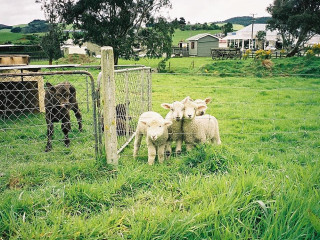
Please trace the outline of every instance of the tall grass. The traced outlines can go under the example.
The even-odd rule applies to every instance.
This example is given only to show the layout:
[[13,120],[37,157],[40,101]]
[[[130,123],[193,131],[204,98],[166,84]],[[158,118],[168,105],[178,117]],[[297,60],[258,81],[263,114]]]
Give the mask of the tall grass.
[[[207,111],[219,120],[222,146],[200,145],[192,151],[179,156],[173,156],[163,164],[147,165],[147,151],[144,144],[136,161],[132,157],[132,144],[122,153],[118,167],[98,165],[86,148],[88,142],[84,141],[73,146],[64,153],[40,154],[31,159],[16,158],[3,161],[5,153],[1,152],[0,171],[0,238],[7,239],[319,239],[320,205],[319,118],[320,82],[318,77],[281,76],[231,76],[198,75],[185,73],[188,60],[181,64],[180,74],[153,74],[153,87],[152,91],[153,109],[165,115],[166,111],[160,107],[160,103],[183,99],[187,95],[196,98],[213,97]],[[236,61],[222,61],[219,66],[228,65],[231,71]],[[20,137],[13,135],[4,140],[13,144]],[[17,121],[21,128],[29,126],[23,121]],[[43,135],[46,129],[38,129],[35,134]],[[284,65],[294,64],[289,60],[283,60]]]

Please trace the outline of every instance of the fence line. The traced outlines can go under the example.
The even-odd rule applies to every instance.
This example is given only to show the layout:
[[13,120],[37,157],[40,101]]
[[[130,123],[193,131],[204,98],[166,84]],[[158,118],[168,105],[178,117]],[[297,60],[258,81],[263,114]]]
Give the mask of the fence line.
[[[0,152],[5,151],[7,159],[18,155],[35,156],[44,154],[43,149],[39,149],[43,144],[46,137],[43,133],[48,125],[44,123],[45,99],[45,92],[44,83],[50,82],[54,84],[61,83],[61,79],[70,82],[75,88],[77,92],[77,103],[80,107],[80,112],[82,112],[82,123],[85,129],[81,134],[71,131],[69,136],[72,144],[82,144],[81,141],[85,140],[88,142],[83,149],[92,149],[87,153],[97,158],[98,154],[97,117],[95,87],[95,82],[91,74],[86,71],[55,71],[53,72],[35,72],[13,73],[0,73]],[[89,100],[92,105],[92,109],[89,115],[84,112],[82,107],[85,103],[89,104]],[[91,99],[84,100],[85,93],[91,93]],[[85,84],[85,81],[82,81],[81,76],[86,78],[86,82],[90,78],[90,86]],[[61,141],[61,139],[51,139],[52,143]],[[73,120],[63,122],[66,124],[73,124]],[[29,149],[28,146],[32,146],[32,151],[22,151]],[[13,152],[17,147],[20,148],[18,152]],[[93,140],[90,144],[87,140]],[[55,143],[53,149],[57,148]],[[22,146],[28,147],[24,150]],[[56,150],[51,151],[56,153]],[[60,133],[62,132],[55,130]]]

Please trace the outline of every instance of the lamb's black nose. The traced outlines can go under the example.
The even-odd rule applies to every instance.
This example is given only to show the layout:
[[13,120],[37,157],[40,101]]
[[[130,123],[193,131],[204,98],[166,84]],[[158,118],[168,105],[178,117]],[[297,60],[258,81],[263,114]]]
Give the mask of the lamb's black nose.
[[191,117],[191,115],[187,115],[189,116],[190,119]]

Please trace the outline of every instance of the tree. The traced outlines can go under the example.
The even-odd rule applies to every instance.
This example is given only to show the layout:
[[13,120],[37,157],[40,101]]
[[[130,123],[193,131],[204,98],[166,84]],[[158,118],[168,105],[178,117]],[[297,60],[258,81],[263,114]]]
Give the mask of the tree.
[[22,29],[20,28],[22,27],[15,27],[11,29],[11,32],[14,33],[20,33]]
[[[113,47],[114,51],[115,64],[117,64],[119,56],[129,58],[136,55],[133,49],[141,43],[139,36],[144,26],[151,21],[162,24],[160,33],[170,34],[170,31],[161,31],[165,27],[169,29],[173,26],[162,18],[158,19],[154,16],[161,9],[165,7],[171,7],[170,0],[124,0],[120,1],[112,0],[56,0],[59,5],[60,15],[65,23],[72,24],[75,29],[81,29],[81,32],[73,35],[74,41],[80,44],[89,41],[101,46],[108,45]],[[165,48],[151,44],[157,50],[147,49],[156,54],[152,56],[160,56]],[[169,34],[161,39],[170,41]],[[154,28],[153,33],[157,32],[158,28]],[[171,53],[167,51],[167,56]],[[148,29],[150,28],[150,23]]]
[[227,35],[228,32],[233,32],[233,27],[232,23],[229,22],[225,24],[221,27],[221,29],[225,36],[226,35]]
[[46,21],[44,20],[37,20],[37,19],[30,22],[29,22],[27,26],[22,28],[22,32],[25,33],[30,33],[47,32],[48,30],[48,25]]
[[48,57],[49,59],[49,65],[53,65],[52,64],[53,59],[57,59],[62,57],[61,46],[67,38],[67,34],[66,36],[63,31],[66,25],[60,23],[58,8],[59,6],[57,2],[50,0],[37,0],[36,2],[42,4],[42,9],[44,10],[45,16],[48,22],[48,32],[41,38],[40,45]]
[[180,18],[178,22],[180,26],[180,30],[184,31],[185,29],[186,23],[185,18],[181,17]]
[[256,39],[258,40],[258,44],[260,49],[263,49],[264,43],[266,39],[266,32],[264,31],[258,31],[256,35]]
[[320,0],[274,0],[273,4],[268,7],[267,10],[272,16],[272,19],[268,21],[268,28],[271,30],[278,30],[282,36],[283,42],[283,46],[289,50],[287,56],[288,57],[293,56],[300,51],[300,49],[310,38],[316,34],[320,34]]

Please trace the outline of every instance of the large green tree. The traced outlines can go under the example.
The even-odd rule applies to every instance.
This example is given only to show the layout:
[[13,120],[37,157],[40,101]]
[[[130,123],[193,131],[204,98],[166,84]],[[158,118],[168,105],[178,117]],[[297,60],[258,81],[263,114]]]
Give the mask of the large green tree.
[[[147,52],[152,56],[160,56],[165,52],[169,57],[171,53],[171,48],[168,48],[168,43],[172,41],[172,25],[163,18],[157,18],[156,15],[162,8],[171,7],[170,0],[79,0],[56,0],[59,3],[60,15],[65,23],[73,25],[74,29],[79,29],[81,32],[73,34],[74,42],[80,44],[89,41],[101,46],[108,45],[113,47],[116,65],[119,57],[129,58],[137,54],[133,49],[147,47]],[[146,27],[147,31],[141,31]],[[140,46],[142,42],[145,46]],[[162,41],[156,41],[160,38]],[[168,41],[165,43],[163,41]]]
[[289,57],[294,56],[309,39],[316,34],[320,34],[320,0],[274,0],[273,4],[270,5],[266,10],[272,15],[272,19],[268,21],[268,28],[271,30],[277,30],[280,32],[283,42],[283,46],[289,50],[287,56]]
[[233,32],[233,24],[229,22],[225,24],[221,27],[221,29],[225,36],[226,35],[227,35],[228,32]]
[[43,50],[49,59],[49,65],[52,65],[53,60],[62,57],[61,47],[63,43],[67,38],[67,35],[63,31],[65,26],[61,21],[59,14],[59,5],[56,1],[50,0],[36,0],[36,3],[40,3],[42,8],[44,11],[46,19],[48,23],[48,32],[41,38],[40,44]]

